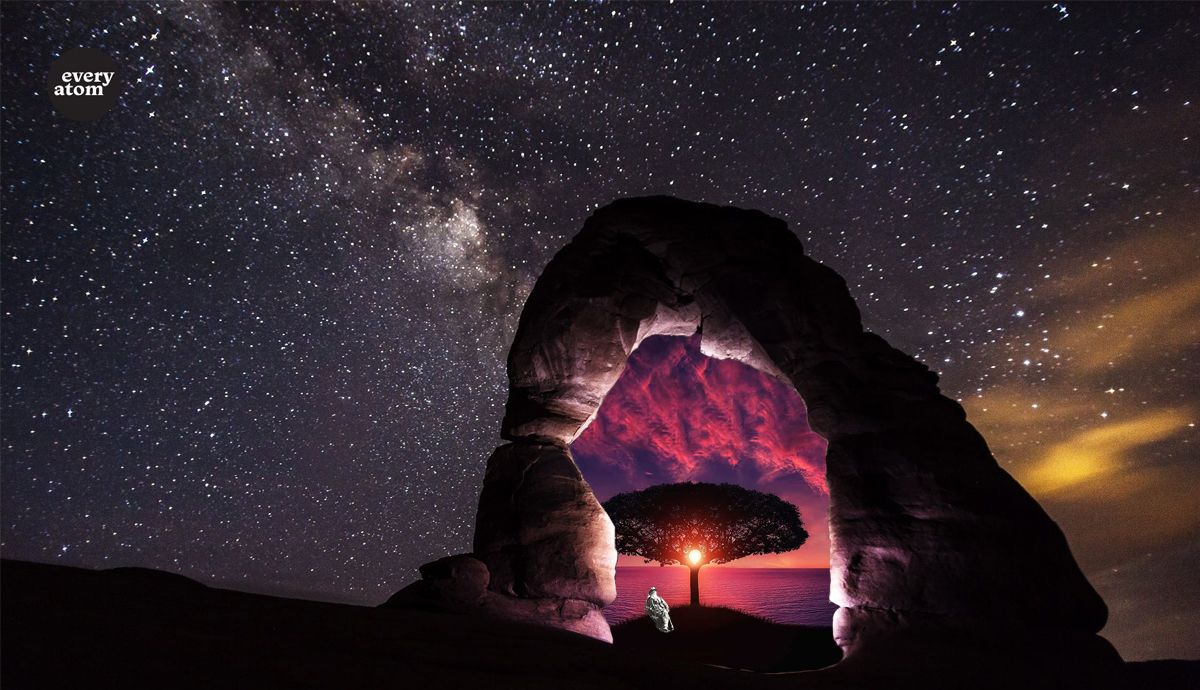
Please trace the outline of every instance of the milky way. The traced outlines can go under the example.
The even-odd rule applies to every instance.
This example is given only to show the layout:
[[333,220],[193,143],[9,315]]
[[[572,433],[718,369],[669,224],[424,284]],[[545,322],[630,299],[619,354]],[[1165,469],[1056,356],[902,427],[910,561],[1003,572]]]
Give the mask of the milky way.
[[[505,389],[504,360],[523,302],[540,270],[594,209],[622,196],[658,194],[759,209],[788,221],[811,255],[844,275],[870,329],[941,373],[943,392],[961,401],[1005,468],[1026,485],[1062,526],[1082,566],[1114,610],[1107,634],[1127,657],[1200,656],[1200,595],[1193,580],[1200,563],[1200,467],[1197,463],[1200,163],[1200,12],[1196,5],[745,4],[527,5],[201,5],[4,3],[0,236],[0,447],[3,556],[93,567],[140,564],[223,586],[374,604],[417,577],[418,564],[469,548],[485,458],[496,445]],[[122,70],[123,89],[114,111],[86,124],[59,116],[43,90],[56,56],[79,46],[103,50]]]

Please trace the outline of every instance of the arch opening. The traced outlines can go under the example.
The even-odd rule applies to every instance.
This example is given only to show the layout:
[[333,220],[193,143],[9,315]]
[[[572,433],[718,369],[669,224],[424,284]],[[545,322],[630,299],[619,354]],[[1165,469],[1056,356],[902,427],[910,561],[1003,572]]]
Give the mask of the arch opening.
[[[736,361],[711,359],[700,352],[700,337],[653,336],[646,339],[630,354],[626,369],[604,399],[596,416],[571,445],[572,456],[596,497],[603,503],[614,495],[677,482],[729,483],[778,496],[799,507],[808,537],[799,549],[780,554],[746,556],[723,565],[709,565],[698,548],[692,555],[700,574],[699,600],[702,605],[727,607],[779,623],[830,627],[835,608],[828,603],[829,585],[828,493],[824,476],[825,441],[808,427],[804,403],[792,387]],[[638,556],[618,555],[616,579],[617,599],[603,611],[610,624],[641,616],[646,592],[651,585],[673,606],[690,603],[688,561],[665,569]]]

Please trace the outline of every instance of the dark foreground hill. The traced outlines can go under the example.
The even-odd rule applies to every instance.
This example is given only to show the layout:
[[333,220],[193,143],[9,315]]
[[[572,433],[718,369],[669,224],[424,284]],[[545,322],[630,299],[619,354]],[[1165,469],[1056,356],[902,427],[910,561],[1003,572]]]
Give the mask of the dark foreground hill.
[[841,650],[834,641],[831,628],[779,624],[725,607],[683,606],[670,610],[675,630],[667,634],[659,632],[648,617],[640,617],[612,627],[614,647],[674,660],[708,664],[759,672],[780,672],[818,669],[833,665],[843,658]]
[[0,622],[0,682],[4,689],[117,687],[126,688],[477,688],[661,688],[682,681],[697,687],[748,687],[725,682],[734,672],[629,654],[602,642],[559,630],[442,613],[397,610],[287,599],[210,588],[180,576],[141,569],[97,571],[5,560],[0,568]]
[[[271,597],[209,588],[183,577],[140,569],[97,571],[3,560],[0,566],[0,686],[6,689],[110,687],[133,688],[436,688],[556,688],[760,688],[985,687],[948,677],[915,685],[893,677],[884,685],[846,664],[820,671],[778,675],[746,672],[691,662],[690,651],[669,648],[681,625],[712,624],[709,642],[695,629],[696,645],[710,644],[712,653],[742,645],[747,623],[703,612],[692,622],[682,608],[676,612],[678,629],[661,642],[639,641],[645,621],[618,627],[613,645],[564,631],[444,613],[363,607]],[[1129,688],[1191,688],[1197,662],[1130,664]],[[694,660],[740,668],[772,668],[752,659],[701,655]],[[770,647],[770,636],[754,638]]]

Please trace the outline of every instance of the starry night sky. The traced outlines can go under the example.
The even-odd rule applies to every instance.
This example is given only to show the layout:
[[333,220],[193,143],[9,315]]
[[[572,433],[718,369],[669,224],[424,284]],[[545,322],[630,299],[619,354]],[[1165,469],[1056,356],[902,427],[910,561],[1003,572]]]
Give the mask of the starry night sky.
[[[138,565],[172,570],[214,585],[375,605],[416,577],[418,564],[468,550],[485,459],[498,442],[506,380],[503,364],[522,304],[540,270],[594,209],[622,196],[661,194],[763,210],[790,222],[811,255],[845,275],[869,328],[942,373],[943,392],[961,400],[999,459],[1060,522],[1080,563],[1113,610],[1106,634],[1127,658],[1200,657],[1200,438],[1195,427],[1200,411],[1200,7],[1194,4],[640,5],[200,5],[3,3],[0,233],[0,455],[3,556],[91,567]],[[118,63],[125,85],[113,112],[86,124],[58,115],[45,94],[46,73],[56,57],[75,46],[101,49]]]

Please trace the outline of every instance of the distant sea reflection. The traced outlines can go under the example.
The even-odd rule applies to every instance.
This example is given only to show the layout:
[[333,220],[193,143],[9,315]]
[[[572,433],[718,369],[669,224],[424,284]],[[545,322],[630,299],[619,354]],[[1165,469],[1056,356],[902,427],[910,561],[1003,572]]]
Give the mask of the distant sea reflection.
[[[829,569],[786,569],[780,568],[758,569],[708,566],[701,569],[699,579],[701,604],[732,608],[779,623],[826,627],[831,626],[836,605],[829,602],[830,578]],[[675,566],[671,567],[619,567],[616,574],[617,600],[603,611],[611,625],[643,614],[648,589],[653,586],[672,607],[686,605],[690,598],[688,567]]]

